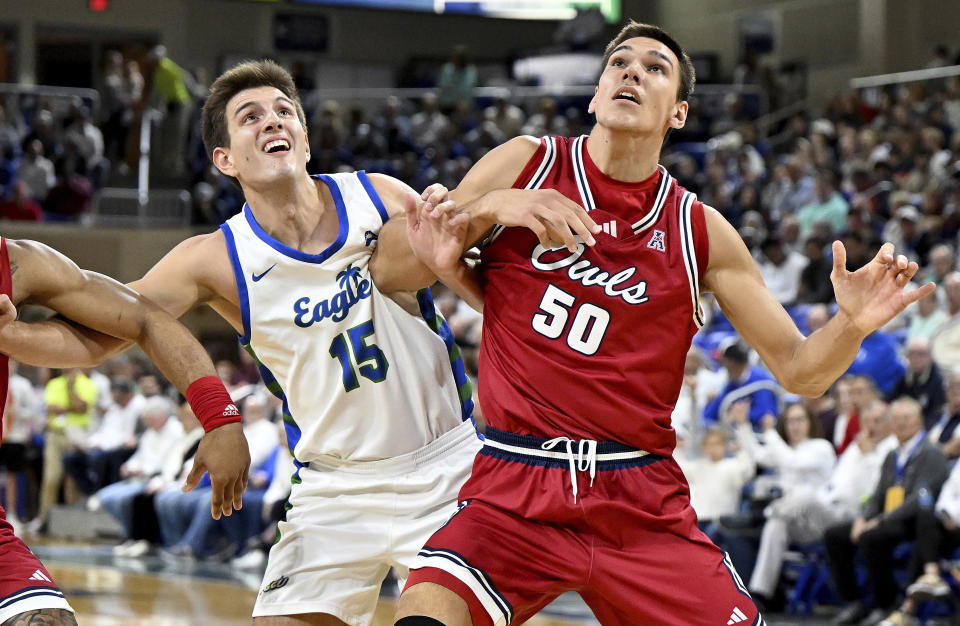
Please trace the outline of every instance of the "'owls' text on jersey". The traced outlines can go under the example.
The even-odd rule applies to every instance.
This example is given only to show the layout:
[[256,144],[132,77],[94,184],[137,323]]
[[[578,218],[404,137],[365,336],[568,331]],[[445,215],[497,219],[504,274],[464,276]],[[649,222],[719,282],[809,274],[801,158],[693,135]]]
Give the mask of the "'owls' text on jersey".
[[496,227],[483,251],[482,265],[487,275],[479,372],[480,399],[486,422],[499,430],[545,437],[561,436],[618,442],[658,454],[670,455],[676,441],[669,420],[679,392],[686,353],[701,322],[697,285],[707,263],[707,236],[702,204],[680,187],[662,167],[648,179],[637,183],[620,182],[602,173],[587,154],[586,136],[574,139],[546,137],[515,183],[516,188],[553,188],[585,207],[602,230],[595,237],[597,244],[592,248],[579,243],[576,251],[543,249],[529,229]]
[[258,362],[265,384],[282,399],[289,446],[297,460],[305,463],[325,455],[352,461],[376,460],[405,454],[421,448],[472,416],[471,393],[454,340],[443,318],[435,310],[429,290],[383,296],[374,285],[368,267],[380,228],[389,216],[365,172],[319,176],[332,193],[339,220],[339,235],[321,254],[307,254],[276,241],[258,225],[249,206],[222,225],[236,276],[243,321],[242,343]]

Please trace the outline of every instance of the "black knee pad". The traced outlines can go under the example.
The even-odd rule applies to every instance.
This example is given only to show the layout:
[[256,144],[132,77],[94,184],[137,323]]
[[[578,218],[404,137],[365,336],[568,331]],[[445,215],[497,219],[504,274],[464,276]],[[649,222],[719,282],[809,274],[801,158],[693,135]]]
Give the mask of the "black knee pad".
[[433,618],[424,616],[407,616],[395,622],[394,626],[445,626],[442,622]]

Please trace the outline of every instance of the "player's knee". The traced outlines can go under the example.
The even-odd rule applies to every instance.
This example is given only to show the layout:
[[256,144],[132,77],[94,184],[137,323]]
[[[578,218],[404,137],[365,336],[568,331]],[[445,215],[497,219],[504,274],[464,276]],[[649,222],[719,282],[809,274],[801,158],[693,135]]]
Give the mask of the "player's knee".
[[396,621],[394,626],[447,626],[442,622],[433,618],[424,616],[407,616]]
[[24,612],[17,615],[3,622],[1,626],[24,626],[40,624],[52,626],[77,626],[77,622],[72,612],[64,609],[38,609]]

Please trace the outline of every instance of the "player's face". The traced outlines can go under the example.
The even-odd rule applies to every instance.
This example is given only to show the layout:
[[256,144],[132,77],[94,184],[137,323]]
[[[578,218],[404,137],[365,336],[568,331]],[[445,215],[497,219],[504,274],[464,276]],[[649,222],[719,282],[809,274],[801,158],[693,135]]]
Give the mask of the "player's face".
[[306,133],[299,121],[294,103],[277,88],[268,86],[249,89],[239,92],[228,101],[226,108],[227,129],[230,139],[230,147],[218,147],[214,152],[214,164],[225,174],[236,177],[243,184],[268,183],[305,174],[310,155]]
[[650,38],[639,37],[626,40],[615,49],[601,75],[588,111],[595,114],[598,124],[616,130],[665,134],[668,128],[681,128],[685,122],[687,110],[687,101],[678,102],[677,97],[680,75],[679,62],[675,54],[663,43]]

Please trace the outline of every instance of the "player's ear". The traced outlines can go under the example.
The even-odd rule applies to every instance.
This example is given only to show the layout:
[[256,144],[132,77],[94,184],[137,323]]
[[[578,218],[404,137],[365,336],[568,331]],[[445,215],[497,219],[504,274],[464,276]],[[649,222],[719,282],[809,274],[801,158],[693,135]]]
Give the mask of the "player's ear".
[[305,133],[304,137],[305,143],[305,152],[306,162],[309,163],[311,159],[311,154],[309,141],[309,137]]
[[212,155],[212,160],[214,164],[221,173],[227,176],[237,177],[236,176],[237,171],[232,161],[229,149],[221,147],[216,147]]
[[596,106],[597,95],[599,90],[598,86],[595,86],[595,93],[588,106],[588,113],[592,114],[595,112]]
[[685,124],[688,111],[688,103],[686,100],[675,103],[673,113],[668,122],[669,126],[674,129],[681,129]]

